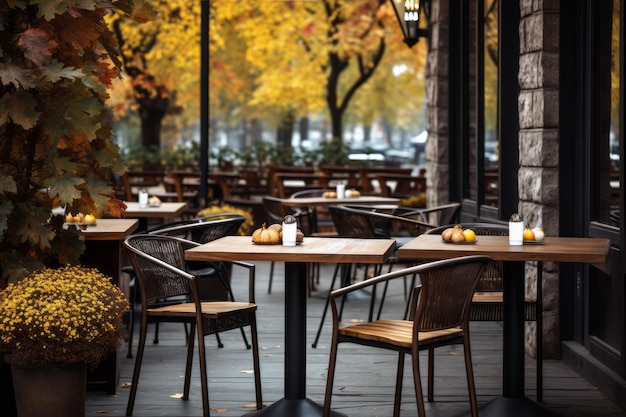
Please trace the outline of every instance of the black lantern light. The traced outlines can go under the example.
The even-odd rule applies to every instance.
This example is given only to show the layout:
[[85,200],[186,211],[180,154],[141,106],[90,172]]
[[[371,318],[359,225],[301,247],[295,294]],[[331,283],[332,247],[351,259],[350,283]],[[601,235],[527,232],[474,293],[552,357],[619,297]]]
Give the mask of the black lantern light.
[[410,48],[417,43],[421,37],[428,37],[428,19],[430,0],[390,0],[393,6],[404,36],[404,41]]

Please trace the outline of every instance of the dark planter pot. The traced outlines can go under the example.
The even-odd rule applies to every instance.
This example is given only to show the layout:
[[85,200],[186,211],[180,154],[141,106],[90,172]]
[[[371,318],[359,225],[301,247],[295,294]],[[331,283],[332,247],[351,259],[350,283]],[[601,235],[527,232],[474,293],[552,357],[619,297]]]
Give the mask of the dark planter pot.
[[0,359],[0,410],[2,410],[2,415],[8,417],[16,417],[17,415],[11,370],[11,367]]
[[24,368],[11,365],[11,370],[16,408],[18,417],[85,417],[86,387],[86,379],[87,369],[85,365],[79,365],[63,367],[50,366],[46,367]]

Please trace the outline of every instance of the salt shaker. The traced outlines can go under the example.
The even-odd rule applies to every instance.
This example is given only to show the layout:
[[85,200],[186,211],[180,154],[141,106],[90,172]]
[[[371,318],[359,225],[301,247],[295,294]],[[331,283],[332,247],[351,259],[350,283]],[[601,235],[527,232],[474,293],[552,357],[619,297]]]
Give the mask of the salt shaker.
[[144,208],[148,206],[148,194],[147,190],[143,189],[142,188],[139,192],[139,206],[142,208]]
[[510,216],[509,222],[509,245],[516,246],[523,245],[524,224],[519,214],[515,213]]
[[296,246],[297,219],[292,215],[288,215],[284,217],[282,225],[282,238],[283,246]]
[[345,196],[345,183],[341,182],[337,184],[336,189],[336,193],[337,199],[343,199]]

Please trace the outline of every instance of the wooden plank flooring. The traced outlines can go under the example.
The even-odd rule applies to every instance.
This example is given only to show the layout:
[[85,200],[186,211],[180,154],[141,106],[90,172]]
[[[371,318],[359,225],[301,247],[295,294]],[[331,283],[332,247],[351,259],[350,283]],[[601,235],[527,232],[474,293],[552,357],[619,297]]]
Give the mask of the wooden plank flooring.
[[[185,356],[183,325],[161,324],[159,344],[147,343],[134,416],[202,416],[199,378],[196,365],[189,402],[176,397],[182,392]],[[392,415],[396,354],[345,344],[340,349],[332,407],[352,417],[388,417]],[[207,355],[209,367],[209,395],[212,416],[238,417],[254,409],[254,396],[251,351],[245,349],[240,332],[232,331],[221,335],[225,347],[219,350],[213,336],[207,337]],[[257,314],[261,355],[261,371],[264,403],[269,404],[281,398],[283,392],[284,298],[283,264],[276,263],[272,294],[267,294],[269,263],[258,263],[256,296],[259,309]],[[544,404],[562,416],[601,417],[626,417],[626,412],[607,400],[605,396],[561,361],[544,360]],[[469,410],[461,347],[439,348],[436,356],[435,402],[425,404],[428,417],[446,417],[466,414]],[[475,378],[479,403],[483,404],[497,397],[501,391],[501,327],[499,323],[475,322],[472,326],[472,347]],[[307,307],[308,317],[307,396],[322,404],[329,349],[329,319],[316,349],[311,348],[325,301],[324,297],[309,297]],[[108,395],[104,392],[88,392],[86,416],[102,415],[124,416],[134,360],[126,358],[127,345],[123,345],[118,356],[120,376],[116,395]],[[401,417],[413,417],[417,415],[410,370],[407,359]],[[403,310],[403,283],[399,281],[390,288],[383,316],[393,317]],[[344,320],[361,320],[365,318],[369,304],[367,300],[351,299],[346,305]],[[535,361],[527,356],[526,367],[526,390],[528,398],[535,399]],[[236,298],[244,299],[246,278],[235,269],[233,284]],[[324,266],[319,289],[328,289],[332,272],[331,266]]]

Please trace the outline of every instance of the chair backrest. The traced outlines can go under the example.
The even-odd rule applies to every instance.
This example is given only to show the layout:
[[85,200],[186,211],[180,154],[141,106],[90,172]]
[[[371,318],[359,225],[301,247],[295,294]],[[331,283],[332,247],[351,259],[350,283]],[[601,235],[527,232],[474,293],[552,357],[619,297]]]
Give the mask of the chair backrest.
[[331,192],[336,190],[334,189],[329,188],[327,189],[313,189],[297,191],[290,196],[290,198],[294,199],[301,198],[310,198],[321,197],[323,196],[325,192]]
[[469,313],[473,294],[478,281],[485,267],[492,258],[485,256],[469,256],[432,262],[418,266],[420,282],[417,300],[412,300],[414,326],[415,330],[422,332],[465,326],[469,319]]
[[300,216],[300,210],[283,205],[280,199],[275,197],[267,196],[263,196],[262,201],[263,201],[263,205],[268,216],[270,221],[276,223],[281,223],[286,215],[292,215],[298,217]]
[[246,220],[245,216],[234,213],[219,213],[192,220],[170,224],[160,228],[152,230],[149,234],[155,234],[182,237],[197,243],[205,243],[230,235],[236,235],[240,227]]
[[340,237],[365,238],[373,238],[378,237],[374,222],[364,213],[362,211],[343,206],[329,206],[328,209],[331,216],[337,232]]
[[[475,290],[485,292],[499,292],[503,290],[503,262],[494,260],[489,263],[483,272],[483,274]],[[487,235],[496,236],[508,236],[508,226],[504,224],[490,223],[461,223],[462,227],[466,229],[472,229],[478,237]],[[454,227],[454,224],[447,224],[430,230],[425,233],[430,234],[440,234],[446,229],[450,227]]]
[[190,296],[192,292],[190,281],[192,276],[185,272],[184,251],[189,248],[197,245],[196,243],[175,237],[155,234],[140,234],[127,237],[123,242],[133,266],[134,272],[139,284],[142,301],[142,305],[148,305],[145,303],[160,299],[178,296]]

